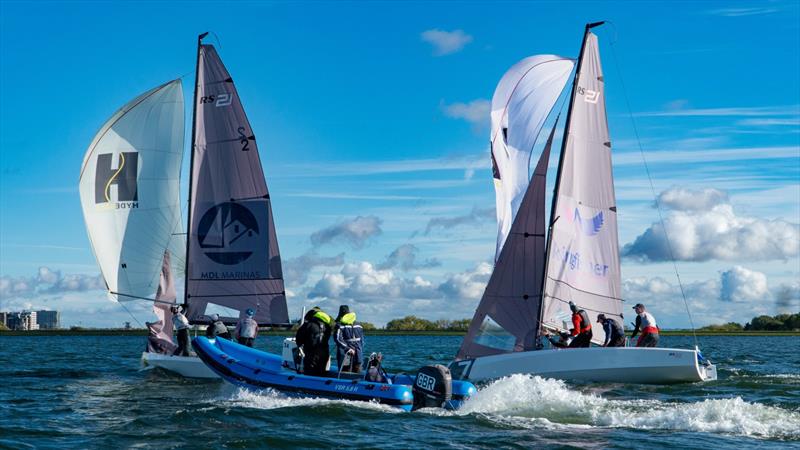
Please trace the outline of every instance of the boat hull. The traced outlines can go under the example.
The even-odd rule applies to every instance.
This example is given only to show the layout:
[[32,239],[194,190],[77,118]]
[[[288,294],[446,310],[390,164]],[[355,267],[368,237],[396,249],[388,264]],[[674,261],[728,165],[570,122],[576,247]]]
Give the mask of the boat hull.
[[155,367],[175,373],[188,378],[213,379],[219,379],[220,377],[210,369],[197,357],[174,356],[149,352],[142,352],[142,364],[146,367]]
[[493,355],[452,362],[449,366],[454,379],[469,380],[475,382],[490,380],[514,374],[529,374],[552,378],[575,381],[613,382],[651,384],[670,384],[716,380],[716,367],[710,364],[702,364],[698,362],[698,350],[664,348],[608,347],[591,347],[585,348],[533,351]]
[[[195,351],[202,360],[211,370],[230,383],[252,390],[272,389],[292,393],[330,398],[377,402],[410,411],[413,406],[413,397],[412,386],[415,378],[405,375],[392,376],[394,383],[377,383],[364,380],[362,376],[342,378],[335,378],[336,370],[330,371],[332,377],[321,377],[299,374],[294,370],[283,367],[283,360],[280,356],[241,345],[221,338],[213,339],[198,337],[191,341]],[[470,395],[476,391],[470,382],[460,382],[453,385],[453,398],[445,407],[456,408]]]

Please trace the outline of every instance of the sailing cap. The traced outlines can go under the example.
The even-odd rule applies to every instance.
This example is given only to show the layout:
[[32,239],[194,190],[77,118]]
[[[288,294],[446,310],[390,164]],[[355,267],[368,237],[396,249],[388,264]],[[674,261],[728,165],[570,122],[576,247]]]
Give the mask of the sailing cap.
[[644,308],[644,305],[640,303],[637,303],[634,307],[633,305],[633,309],[640,308]]
[[219,314],[215,314],[217,313],[213,314],[210,317],[212,321],[218,321],[219,319]]
[[251,308],[246,310],[246,315],[249,317],[253,317],[255,315],[255,311]]

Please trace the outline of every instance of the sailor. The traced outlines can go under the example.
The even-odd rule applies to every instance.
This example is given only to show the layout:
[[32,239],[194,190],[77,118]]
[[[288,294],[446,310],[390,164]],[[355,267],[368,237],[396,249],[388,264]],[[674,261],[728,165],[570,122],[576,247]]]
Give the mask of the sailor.
[[245,316],[241,317],[237,324],[234,332],[238,343],[250,347],[252,347],[258,331],[258,323],[253,318],[256,312],[251,308],[246,310]]
[[212,314],[210,318],[212,322],[206,329],[206,337],[210,338],[221,337],[226,339],[231,340],[231,335],[226,325],[220,319],[219,314]]
[[625,344],[625,336],[623,328],[618,322],[610,318],[608,318],[603,314],[599,314],[597,318],[597,322],[602,324],[605,335],[604,347],[623,347]]
[[579,309],[574,303],[570,301],[569,306],[572,312],[572,319],[573,328],[569,331],[573,338],[572,342],[569,344],[568,348],[589,347],[590,345],[592,336],[591,323],[588,314],[583,309]]
[[[359,373],[361,370],[361,362],[363,353],[364,337],[362,326],[355,322],[356,318],[356,314],[350,310],[348,305],[341,305],[339,311],[334,328],[333,334],[337,352],[337,361],[340,371],[346,372]],[[343,365],[347,355],[350,355],[349,364]]]
[[328,362],[330,357],[329,348],[329,342],[331,331],[332,320],[329,315],[317,307],[309,310],[304,318],[304,322],[297,331],[295,341],[299,349],[303,355],[303,373],[315,376],[325,376],[327,371]]
[[189,324],[188,320],[183,313],[182,307],[177,305],[170,308],[173,314],[172,321],[177,334],[177,339],[178,345],[177,349],[173,352],[173,356],[191,356],[189,350]]
[[544,335],[550,343],[552,347],[557,348],[568,348],[570,343],[572,339],[570,334],[566,332],[562,332],[558,333],[558,338],[555,337],[555,335],[545,330]]
[[656,347],[659,339],[659,330],[654,316],[645,310],[645,306],[639,302],[633,308],[637,315],[635,323],[635,327],[631,336],[632,339],[641,331],[641,335],[638,340],[636,346],[639,347]]

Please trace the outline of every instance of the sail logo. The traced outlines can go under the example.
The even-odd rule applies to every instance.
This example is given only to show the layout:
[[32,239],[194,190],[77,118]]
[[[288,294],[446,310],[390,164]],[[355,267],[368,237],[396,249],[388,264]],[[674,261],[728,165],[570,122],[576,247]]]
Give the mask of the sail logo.
[[213,103],[217,107],[229,106],[232,102],[233,96],[228,93],[223,93],[219,94],[206,96],[201,97],[200,102],[202,104],[206,104]]
[[591,104],[597,104],[600,96],[600,91],[591,90],[580,87],[578,89],[578,94],[584,96],[584,101]]
[[257,246],[262,244],[259,238],[259,227],[256,218],[248,208],[235,202],[224,202],[211,207],[203,215],[198,223],[197,237],[199,245],[207,257],[218,264],[227,265],[237,265],[249,259]]
[[98,154],[96,165],[95,178],[95,204],[114,205],[116,209],[125,209],[138,208],[138,187],[137,183],[138,171],[138,152],[121,152],[118,157],[116,167],[113,167],[114,161],[114,153]]
[[584,234],[588,236],[593,236],[598,234],[602,228],[604,221],[603,211],[601,211],[590,220],[582,218],[578,209],[575,207],[574,214],[574,222],[577,228]]

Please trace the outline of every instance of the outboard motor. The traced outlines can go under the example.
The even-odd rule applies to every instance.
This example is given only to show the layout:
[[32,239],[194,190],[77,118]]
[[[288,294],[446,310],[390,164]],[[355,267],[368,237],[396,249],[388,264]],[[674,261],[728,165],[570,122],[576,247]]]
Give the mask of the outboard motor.
[[422,367],[417,373],[415,382],[412,389],[413,395],[413,405],[412,410],[429,407],[443,407],[452,397],[452,380],[450,370],[442,365],[438,364]]

